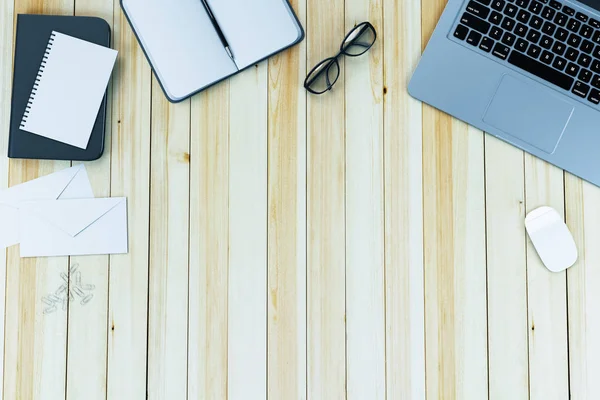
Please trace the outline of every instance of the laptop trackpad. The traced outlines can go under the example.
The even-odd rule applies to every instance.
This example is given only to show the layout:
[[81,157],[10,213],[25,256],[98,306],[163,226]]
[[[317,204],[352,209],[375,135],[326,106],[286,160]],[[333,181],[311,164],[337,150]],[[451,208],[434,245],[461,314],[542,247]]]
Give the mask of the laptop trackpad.
[[574,108],[571,104],[557,96],[550,90],[531,84],[526,83],[509,75],[504,75],[492,100],[483,118],[484,122],[500,130],[506,134],[516,138],[550,154],[554,152],[562,136],[573,113]]

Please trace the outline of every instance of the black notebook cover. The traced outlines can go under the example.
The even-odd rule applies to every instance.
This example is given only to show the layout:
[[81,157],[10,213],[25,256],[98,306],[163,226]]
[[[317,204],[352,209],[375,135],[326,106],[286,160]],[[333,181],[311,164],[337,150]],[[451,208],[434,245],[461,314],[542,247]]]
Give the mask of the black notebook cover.
[[8,157],[13,158],[88,161],[100,158],[104,150],[105,126],[106,122],[107,96],[103,99],[88,145],[85,150],[75,147],[24,131],[19,128],[50,37],[53,30],[106,47],[110,47],[110,26],[103,19],[92,17],[31,15],[19,14],[17,20],[15,55]]

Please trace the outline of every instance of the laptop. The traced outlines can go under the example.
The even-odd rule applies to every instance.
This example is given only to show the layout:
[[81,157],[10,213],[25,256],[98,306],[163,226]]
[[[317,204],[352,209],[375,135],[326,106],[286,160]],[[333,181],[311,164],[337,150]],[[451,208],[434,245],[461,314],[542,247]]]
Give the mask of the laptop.
[[409,93],[416,98],[600,187],[600,0],[450,0],[425,50],[421,60],[409,84]]

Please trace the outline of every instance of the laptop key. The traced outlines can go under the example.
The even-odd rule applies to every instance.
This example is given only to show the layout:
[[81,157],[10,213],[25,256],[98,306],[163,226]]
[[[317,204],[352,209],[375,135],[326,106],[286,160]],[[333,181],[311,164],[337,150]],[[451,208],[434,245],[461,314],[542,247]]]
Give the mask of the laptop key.
[[544,5],[538,1],[534,0],[529,7],[528,10],[534,14],[540,14],[541,10],[542,12],[542,6]]
[[594,29],[589,25],[583,25],[580,31],[580,33],[583,37],[587,39],[591,38],[594,31]]
[[593,41],[598,44],[600,44],[600,31],[596,31],[593,36],[592,41]]
[[542,26],[544,21],[541,17],[537,16],[534,15],[531,19],[529,23],[529,26],[536,29],[541,29]]
[[491,4],[491,6],[494,10],[501,11],[502,11],[505,5],[505,1],[503,0],[493,0]]
[[459,38],[457,39],[463,40],[465,39],[467,35],[469,30],[466,26],[462,25],[459,24],[456,29],[454,33],[454,37]]
[[594,75],[591,82],[592,86],[593,86],[600,89],[600,75]]
[[504,10],[504,14],[512,18],[513,18],[516,16],[518,9],[515,5],[511,4],[507,4]]
[[502,21],[501,26],[502,28],[508,31],[512,31],[516,23],[513,19],[507,17]]
[[573,76],[574,77],[578,75],[580,68],[579,66],[573,63],[569,63],[567,66],[566,70],[565,72],[569,75]]
[[517,50],[521,52],[525,53],[529,44],[528,42],[522,39],[517,39],[516,43],[514,47]]
[[517,18],[517,20],[525,24],[528,22],[532,14],[525,10],[520,10],[516,18]]
[[566,49],[566,45],[558,41],[556,41],[553,46],[552,49],[553,52],[558,55],[562,56],[564,53]]
[[592,72],[586,69],[582,69],[579,74],[578,77],[579,80],[585,83],[589,83],[590,82],[593,75]]
[[594,48],[594,44],[591,41],[587,40],[583,40],[582,45],[581,43],[580,49],[581,51],[587,54],[591,54]]
[[544,50],[539,60],[546,64],[551,64],[554,58],[554,55],[550,52],[546,50]]
[[570,90],[573,83],[574,79],[536,60],[518,52],[512,51],[508,60],[509,63],[519,68],[566,90]]
[[565,56],[568,60],[575,61],[576,61],[579,55],[579,52],[576,50],[570,47],[566,50]]
[[520,37],[525,37],[525,34],[526,36],[528,30],[527,26],[521,23],[517,23],[517,24],[514,31],[515,34]]
[[575,10],[565,5],[563,8],[563,12],[568,15],[571,16],[575,16]]
[[496,11],[492,11],[492,12],[488,20],[490,22],[493,24],[498,25],[501,23],[503,17],[502,14],[501,14]]
[[516,3],[516,5],[520,7],[525,8],[529,5],[530,0],[517,0]]
[[600,21],[597,20],[592,18],[589,22],[594,28],[599,29],[600,29]]
[[566,29],[562,28],[559,27],[556,32],[554,36],[557,40],[563,41],[563,42],[567,40],[568,38],[569,33]]
[[581,66],[586,68],[590,66],[592,60],[590,56],[586,54],[582,53],[581,53],[578,59],[577,63]]
[[542,28],[542,32],[547,34],[550,35],[554,34],[554,33],[556,29],[556,25],[553,24],[553,23],[546,21],[543,26]]
[[591,68],[593,72],[600,74],[600,61],[596,60],[594,60],[591,65]]
[[527,51],[527,55],[535,59],[538,58],[542,50],[539,46],[533,45],[531,45]]
[[580,44],[582,40],[581,37],[573,33],[568,37],[567,44],[568,44],[573,47],[577,48]]
[[539,44],[542,48],[546,49],[550,49],[552,46],[553,42],[554,42],[552,38],[546,35],[543,35]]
[[600,59],[600,46],[596,46],[594,52],[593,51],[593,56]]
[[488,53],[491,51],[494,45],[495,41],[488,37],[484,37],[482,40],[480,45],[479,48],[484,51]]
[[550,2],[550,6],[558,10],[560,10],[562,8],[562,4],[559,2],[555,0],[551,0]]
[[568,16],[564,14],[559,12],[554,19],[554,22],[558,25],[564,27],[566,24],[568,20]]
[[560,70],[561,71],[564,69],[568,61],[563,58],[559,57],[555,57],[554,61],[552,65],[555,68]]
[[510,48],[500,43],[496,43],[492,52],[493,55],[504,60],[507,58],[510,51]]
[[577,12],[576,17],[579,20],[583,22],[587,22],[588,20],[588,16],[580,12]]
[[594,104],[596,104],[596,105],[600,103],[600,91],[599,91],[596,89],[591,89],[590,95],[588,96],[588,100]]
[[467,6],[467,11],[483,19],[486,19],[490,13],[490,9],[481,4],[474,1],[470,1]]
[[489,36],[496,40],[500,40],[502,37],[504,33],[504,32],[501,28],[494,26],[493,26],[491,30]]
[[464,13],[460,21],[462,24],[483,34],[487,34],[490,28],[490,24],[480,18],[468,13]]
[[547,6],[543,9],[542,13],[542,17],[548,20],[552,20],[552,19],[556,13],[556,10],[548,6]]
[[527,40],[528,40],[534,44],[538,42],[541,36],[541,34],[537,31],[533,29],[531,29],[527,35]]
[[573,87],[572,92],[578,96],[585,98],[586,98],[590,90],[590,87],[582,82],[581,81],[577,81]]
[[573,32],[578,32],[581,26],[581,22],[573,18],[571,18],[568,23],[566,28]]
[[508,46],[512,46],[514,43],[516,39],[516,36],[513,34],[509,32],[505,32],[505,33],[502,39],[502,43]]

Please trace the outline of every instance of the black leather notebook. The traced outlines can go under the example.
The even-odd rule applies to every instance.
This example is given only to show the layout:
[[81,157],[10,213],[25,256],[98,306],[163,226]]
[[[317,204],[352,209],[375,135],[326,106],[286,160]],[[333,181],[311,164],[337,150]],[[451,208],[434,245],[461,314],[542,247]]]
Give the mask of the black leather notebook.
[[40,65],[45,54],[50,36],[55,31],[103,46],[109,47],[111,34],[109,24],[101,18],[90,17],[34,15],[18,14],[17,21],[15,55],[8,157],[13,158],[88,161],[100,158],[104,150],[107,98],[105,94],[86,149],[82,149],[21,130],[20,125],[39,71]]

